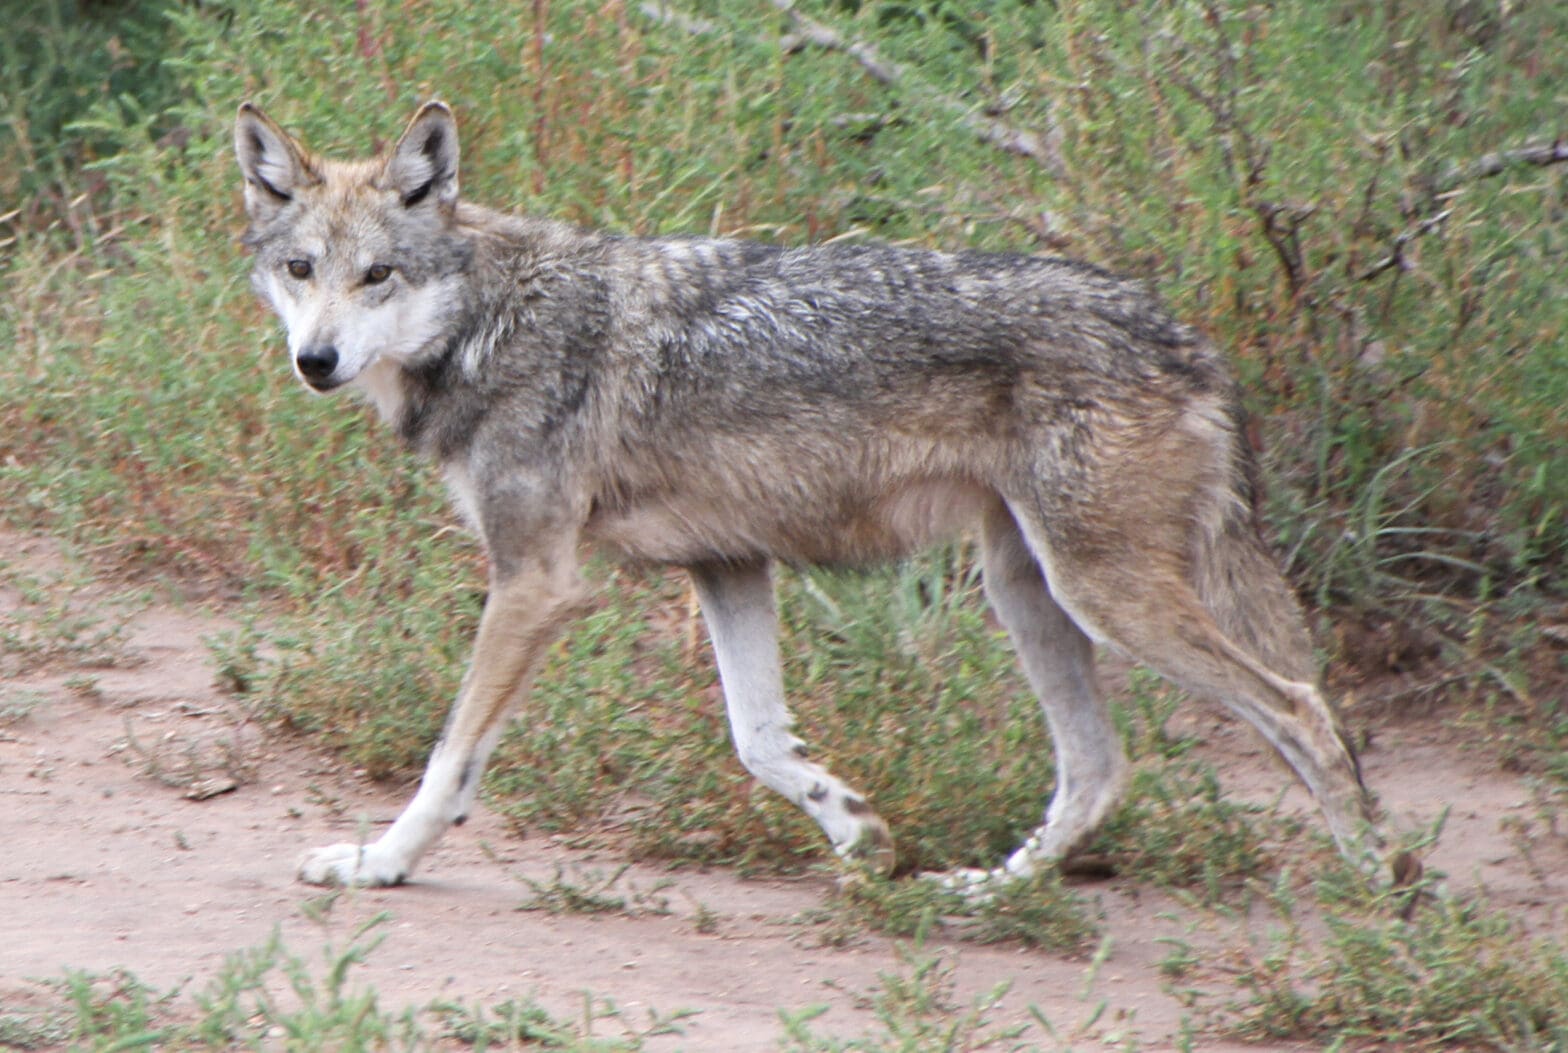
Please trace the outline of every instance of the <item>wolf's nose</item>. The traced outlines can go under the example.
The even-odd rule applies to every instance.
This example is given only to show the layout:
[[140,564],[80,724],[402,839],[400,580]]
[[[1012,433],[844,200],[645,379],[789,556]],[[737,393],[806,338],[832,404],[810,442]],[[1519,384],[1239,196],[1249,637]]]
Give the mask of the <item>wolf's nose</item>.
[[334,346],[327,345],[307,347],[296,356],[296,364],[302,376],[309,382],[317,383],[329,380],[338,363],[338,354]]

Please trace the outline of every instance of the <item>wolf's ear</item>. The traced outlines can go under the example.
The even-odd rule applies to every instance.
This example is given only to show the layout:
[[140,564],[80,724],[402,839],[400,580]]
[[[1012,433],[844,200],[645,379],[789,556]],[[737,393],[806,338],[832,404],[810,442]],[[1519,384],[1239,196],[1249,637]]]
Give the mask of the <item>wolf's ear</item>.
[[253,220],[261,221],[271,217],[289,201],[297,190],[316,181],[303,152],[295,141],[257,107],[247,101],[239,107],[234,134],[236,155],[245,180],[245,202],[247,211]]
[[405,206],[410,208],[425,202],[433,202],[448,208],[457,201],[459,149],[455,117],[444,103],[433,100],[420,108],[387,158],[377,183],[396,192]]

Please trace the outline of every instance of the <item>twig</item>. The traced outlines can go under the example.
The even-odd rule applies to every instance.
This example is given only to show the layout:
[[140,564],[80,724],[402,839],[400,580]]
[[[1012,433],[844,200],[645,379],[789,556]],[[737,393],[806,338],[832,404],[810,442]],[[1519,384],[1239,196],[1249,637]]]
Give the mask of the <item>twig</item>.
[[796,29],[798,39],[818,47],[843,53],[855,59],[872,78],[890,88],[904,87],[958,116],[961,122],[983,141],[1005,152],[1033,159],[1059,178],[1065,171],[1065,163],[1049,137],[1016,127],[974,110],[960,100],[945,95],[922,83],[905,68],[882,59],[869,44],[845,38],[834,30],[805,16],[795,9],[793,0],[770,0],[774,7],[787,15]]
[[1357,280],[1365,282],[1394,267],[1403,265],[1405,246],[1416,239],[1429,233],[1447,220],[1452,213],[1452,209],[1446,209],[1441,212],[1424,220],[1397,236],[1394,241],[1389,255],[1382,260],[1366,269],[1357,275]]
[[[810,46],[841,53],[855,60],[870,77],[886,87],[903,90],[952,113],[982,141],[1013,155],[1029,157],[1058,178],[1065,173],[1065,163],[1050,131],[1044,135],[1017,127],[976,111],[961,100],[942,93],[921,82],[918,76],[899,64],[883,59],[870,44],[844,37],[835,30],[796,11],[793,0],[770,0],[773,6],[790,19],[794,31],[779,42],[788,53]],[[638,7],[646,17],[696,36],[725,33],[720,24],[691,16],[657,0],[647,0]]]
[[808,44],[828,50],[841,52],[855,59],[871,77],[886,86],[895,87],[906,76],[905,71],[883,61],[872,46],[859,41],[847,40],[829,27],[815,21],[797,11],[792,0],[771,0],[772,6],[789,16],[796,29],[796,34],[781,41],[787,51],[795,51]]
[[[1431,192],[1434,199],[1451,192],[1465,184],[1498,175],[1517,165],[1544,166],[1568,162],[1568,140],[1558,139],[1528,143],[1518,148],[1490,153],[1466,164],[1453,164],[1434,182]],[[1453,209],[1445,209],[1420,221],[1396,237],[1387,256],[1356,275],[1357,281],[1368,281],[1389,270],[1404,265],[1404,248],[1416,239],[1432,232],[1450,217]]]
[[655,22],[672,26],[690,35],[697,36],[722,34],[725,30],[720,24],[693,16],[681,12],[664,4],[650,0],[639,5],[640,10],[644,16]]
[[1568,162],[1568,140],[1558,138],[1553,140],[1530,143],[1518,148],[1487,154],[1467,164],[1450,166],[1437,181],[1437,189],[1440,194],[1460,185],[1497,175],[1516,165],[1527,164],[1542,166]]

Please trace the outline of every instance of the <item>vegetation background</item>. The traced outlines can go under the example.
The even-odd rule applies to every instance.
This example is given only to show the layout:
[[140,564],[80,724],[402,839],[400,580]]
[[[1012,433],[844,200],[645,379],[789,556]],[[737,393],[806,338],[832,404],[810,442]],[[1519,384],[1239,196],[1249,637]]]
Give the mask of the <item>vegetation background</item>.
[[[362,155],[391,141],[420,100],[444,97],[462,122],[465,193],[477,200],[633,233],[710,232],[796,243],[849,238],[1080,256],[1145,279],[1227,348],[1245,385],[1267,474],[1267,520],[1354,719],[1418,705],[1471,725],[1502,762],[1539,773],[1558,802],[1568,784],[1568,339],[1568,141],[1568,5],[1500,0],[1001,0],[981,6],[938,0],[555,0],[477,5],[450,0],[69,2],[8,5],[0,62],[0,510],[12,525],[61,534],[101,566],[227,597],[251,628],[214,645],[227,682],[278,723],[321,737],[378,777],[415,772],[455,691],[482,596],[481,554],[452,524],[435,477],[378,435],[368,414],[303,394],[247,284],[230,128],[237,102],[250,98],[322,151]],[[808,739],[890,819],[909,868],[991,863],[1033,823],[1051,782],[1047,743],[961,545],[868,578],[787,575],[788,674]],[[615,833],[636,856],[778,869],[821,854],[819,834],[789,806],[758,791],[730,756],[711,667],[683,578],[602,567],[602,603],[563,644],[494,766],[489,799],[521,828]],[[1268,831],[1226,802],[1162,729],[1173,698],[1138,675],[1120,712],[1136,752],[1157,760],[1100,848],[1118,869],[1200,886],[1268,868]]]

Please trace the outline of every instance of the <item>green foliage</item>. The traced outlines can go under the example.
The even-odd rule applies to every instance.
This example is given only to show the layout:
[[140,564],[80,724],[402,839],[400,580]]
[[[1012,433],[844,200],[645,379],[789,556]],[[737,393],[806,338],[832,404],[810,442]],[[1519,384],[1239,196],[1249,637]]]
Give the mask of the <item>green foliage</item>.
[[[679,1021],[689,1014],[681,1011],[666,1018],[651,1010],[647,1026],[633,1025],[613,1002],[586,994],[582,1025],[559,1020],[532,1000],[508,1000],[487,1010],[479,1006],[436,1003],[430,1011],[443,1018],[447,1035],[480,1051],[494,1047],[507,1050],[519,1049],[560,1050],[570,1053],[633,1053],[644,1048],[647,1038],[680,1033]],[[603,1020],[611,1021],[611,1027],[626,1032],[615,1037],[593,1035],[594,1023]],[[446,1042],[430,1048],[447,1048]]]
[[524,911],[541,911],[552,914],[580,914],[667,915],[671,912],[666,898],[660,893],[671,885],[670,881],[659,882],[652,890],[643,891],[629,885],[624,893],[617,887],[630,864],[607,874],[591,870],[568,877],[563,868],[558,867],[552,879],[546,883],[523,877],[532,894],[517,908]]
[[[72,1049],[123,1050],[169,1048],[208,1050],[279,1047],[295,1050],[362,1049],[417,1049],[420,1030],[413,1013],[391,1014],[379,1010],[374,993],[352,989],[347,975],[380,941],[367,933],[386,919],[384,915],[361,928],[346,951],[329,951],[320,974],[302,959],[287,953],[276,935],[262,946],[230,955],[222,969],[202,991],[188,997],[178,990],[159,993],[128,973],[89,974],[71,971],[55,984],[59,1006],[10,1018],[16,1034],[36,1036],[33,1044],[42,1045],[66,1036]],[[293,998],[286,1003],[277,993],[279,979],[285,982]]]
[[[1557,4],[1481,13],[1471,5],[1078,3],[1067,9],[1019,0],[973,15],[943,4],[861,3],[812,13],[842,39],[868,41],[893,79],[879,84],[849,54],[808,47],[784,57],[778,39],[795,26],[776,10],[695,4],[683,22],[580,3],[547,4],[544,25],[517,11],[435,3],[392,17],[374,5],[326,10],[281,0],[222,10],[177,5],[84,13],[59,0],[34,7],[7,43],[0,170],[48,179],[76,204],[52,219],[73,241],[40,237],[41,215],[16,215],[7,275],[22,294],[5,319],[18,345],[6,451],[26,466],[16,483],[35,519],[80,527],[151,557],[250,579],[256,559],[342,569],[344,525],[383,484],[394,507],[429,490],[362,446],[362,426],[293,393],[286,370],[252,366],[257,327],[227,234],[237,226],[225,140],[235,100],[254,96],[324,149],[358,151],[388,139],[418,99],[442,93],[464,119],[466,188],[478,198],[634,231],[719,229],[798,240],[854,233],[948,245],[1061,248],[1149,276],[1234,350],[1273,442],[1271,508],[1304,584],[1323,602],[1384,606],[1430,591],[1471,597],[1482,583],[1560,585],[1568,491],[1552,465],[1557,409],[1568,395],[1559,340],[1567,310],[1552,290],[1565,250],[1555,169],[1508,158],[1507,150],[1553,134],[1552,93],[1568,60],[1542,43],[1568,30]],[[975,134],[975,111],[1040,138],[1044,161],[1006,154]],[[331,493],[330,467],[376,458],[378,469]]]
[[1133,671],[1126,702],[1113,709],[1135,767],[1125,799],[1088,848],[1086,859],[1102,860],[1119,874],[1169,887],[1198,890],[1205,902],[1219,904],[1242,880],[1259,875],[1271,864],[1268,842],[1288,836],[1293,827],[1258,805],[1226,799],[1214,766],[1190,755],[1195,739],[1169,737],[1165,724],[1184,697],[1144,670]]
[[[1553,138],[1554,122],[1545,104],[1564,68],[1540,43],[1568,27],[1563,9],[1541,5],[1505,14],[1460,4],[1372,5],[1358,3],[1242,5],[1209,2],[1178,5],[1087,3],[1065,10],[1051,32],[1068,80],[1058,113],[1068,168],[1096,176],[1065,181],[1086,233],[1107,257],[1143,267],[1232,347],[1274,431],[1274,511],[1300,574],[1321,603],[1391,604],[1420,591],[1467,592],[1485,578],[1513,581],[1546,573],[1565,542],[1563,479],[1550,468],[1565,383],[1561,363],[1562,304],[1542,299],[1567,250],[1560,223],[1538,221],[1561,206],[1563,188],[1553,170],[1519,163],[1483,164],[1500,149]],[[1346,575],[1340,550],[1347,543],[1389,576]]]
[[[440,1001],[398,1012],[381,1009],[376,993],[353,983],[353,973],[382,942],[388,915],[381,913],[359,927],[343,950],[328,945],[318,966],[289,951],[276,934],[264,944],[229,955],[220,970],[194,993],[154,990],[129,973],[90,974],[72,971],[53,984],[54,1004],[22,1012],[0,1012],[0,1044],[16,1049],[55,1048],[106,1050],[169,1049],[196,1051],[262,1050],[319,1051],[357,1050],[426,1051],[451,1049],[453,1040],[477,1050],[520,1047],[583,1053],[636,1053],[651,1036],[678,1034],[683,1012],[665,1016],[652,1012],[646,1025],[629,1019],[609,1000],[584,993],[584,1012],[578,1021],[559,1020],[532,1000],[511,1000],[491,1007]],[[594,1036],[594,1025],[609,1020],[618,1038]],[[306,910],[330,910],[330,899]]]
[[867,928],[895,936],[920,937],[940,931],[974,943],[1009,943],[1067,953],[1082,953],[1100,933],[1087,902],[1064,884],[1059,874],[1048,869],[1027,880],[1006,882],[980,892],[951,889],[934,876],[893,881],[860,875],[843,882],[838,896],[824,908],[802,919],[820,927],[815,934],[825,944],[836,945],[854,940]]
[[[1480,702],[1474,718],[1559,786],[1565,779],[1561,658],[1529,623],[1566,597],[1568,474],[1560,469],[1568,375],[1564,169],[1522,149],[1560,135],[1568,8],[1561,4],[1083,1],[801,0],[796,10],[859,51],[785,38],[803,27],[773,5],[698,0],[662,6],[563,0],[550,4],[88,4],[50,0],[14,11],[0,44],[0,507],[9,523],[52,530],[134,570],[221,583],[244,596],[246,629],[215,645],[228,687],[376,775],[402,775],[421,763],[460,678],[484,579],[476,548],[455,532],[432,474],[398,453],[365,415],[300,393],[246,284],[229,130],[235,104],[252,97],[324,151],[362,152],[390,140],[419,100],[444,96],[463,122],[465,190],[479,200],[638,233],[716,231],[792,242],[870,236],[932,246],[1067,252],[1146,277],[1233,354],[1266,448],[1267,514],[1302,592],[1339,619],[1398,618],[1433,625]],[[864,579],[782,573],[786,673],[805,739],[890,822],[908,869],[993,865],[1037,822],[1053,778],[1042,721],[983,605],[961,546]],[[490,799],[520,827],[613,833],[636,855],[777,869],[824,857],[821,835],[795,808],[756,786],[733,758],[704,638],[682,578],[596,568],[604,595],[555,652],[495,762]],[[1399,921],[1391,904],[1321,894],[1326,931],[1309,933],[1279,881],[1279,930],[1246,964],[1224,1027],[1263,1039],[1542,1049],[1568,1046],[1564,955],[1476,905],[1440,900]],[[530,1002],[438,1008],[439,1036],[348,982],[376,935],[367,931],[316,966],[272,944],[240,954],[189,1000],[120,975],[67,977],[49,1011],[0,1014],[0,1043],[98,1048],[361,1048],[636,1048],[666,1020],[612,1044]],[[1175,697],[1138,680],[1120,717],[1136,763],[1131,793],[1091,852],[1129,880],[1190,888],[1212,903],[1267,872],[1287,830],[1270,814],[1226,800],[1212,771],[1164,730]],[[958,935],[1082,953],[1096,934],[1089,908],[1053,873],[975,904],[920,880],[850,885],[818,926],[828,941],[870,928],[919,936],[939,925]],[[939,960],[912,956],[873,998],[882,1033],[844,1042],[812,1033],[810,1011],[785,1017],[784,1041],[799,1049],[1007,1048],[1017,1038],[986,1023],[1000,992],[959,1007]],[[60,654],[111,653],[117,640],[44,585],[22,582],[17,610],[0,621],[0,666],[11,672]],[[600,881],[560,877],[531,891],[539,910],[645,910]],[[1186,983],[1203,967],[1183,944],[1165,964]],[[1032,133],[1033,157],[998,148],[999,131]],[[0,708],[21,717],[33,700],[13,691]],[[587,1023],[617,1011],[590,998]]]
[[[954,553],[943,551],[867,579],[780,573],[787,681],[804,737],[830,768],[866,794],[894,829],[905,869],[935,869],[992,863],[1036,823],[1050,786],[1050,753],[1037,705],[1017,683],[1010,653],[984,618],[973,574]],[[824,854],[822,835],[795,807],[760,787],[735,759],[702,627],[681,578],[655,576],[639,582],[615,572],[599,602],[542,673],[524,717],[500,747],[491,784],[495,803],[519,825],[561,830],[594,819],[620,826],[635,853],[644,857],[735,862],[748,867],[796,866]]]
[[1560,945],[1529,937],[1519,925],[1481,903],[1446,897],[1425,899],[1409,921],[1399,916],[1405,892],[1349,897],[1325,885],[1318,897],[1328,927],[1321,939],[1306,934],[1293,898],[1276,890],[1274,904],[1283,925],[1250,960],[1238,978],[1246,1001],[1230,1000],[1224,1009],[1224,1029],[1254,1038],[1305,1040],[1330,1036],[1416,1049],[1561,1049],[1568,1040],[1568,957]]
[[104,234],[114,217],[99,197],[104,185],[82,171],[119,152],[126,142],[87,131],[76,123],[92,115],[113,113],[146,144],[154,143],[169,130],[162,111],[179,97],[180,81],[159,59],[171,40],[163,9],[159,4],[102,5],[73,0],[43,0],[7,9],[6,32],[0,39],[0,159],[0,198],[29,224],[51,227],[65,239],[85,247]]
[[1013,1050],[1031,1048],[1017,1041],[1026,1027],[998,1028],[988,1019],[1007,993],[1007,983],[978,995],[967,1008],[956,1003],[953,968],[939,956],[922,953],[920,939],[913,948],[900,948],[903,969],[898,973],[880,973],[880,987],[869,996],[880,1030],[849,1041],[815,1034],[808,1025],[827,1008],[811,1007],[798,1011],[779,1011],[785,1034],[780,1048],[795,1053],[932,1053],[936,1051],[968,1051],[998,1048]]

